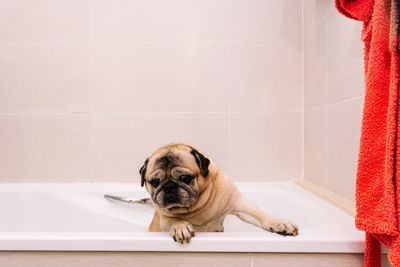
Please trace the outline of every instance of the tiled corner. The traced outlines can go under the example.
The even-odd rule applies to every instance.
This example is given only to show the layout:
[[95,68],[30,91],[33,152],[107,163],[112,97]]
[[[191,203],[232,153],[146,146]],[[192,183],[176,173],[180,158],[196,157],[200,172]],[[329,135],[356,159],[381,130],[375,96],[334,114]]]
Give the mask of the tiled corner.
[[89,47],[84,45],[60,44],[24,44],[16,45],[0,44],[0,70],[1,74],[0,89],[0,112],[82,112],[89,111],[90,107],[90,70]]
[[140,112],[144,111],[159,112],[203,112],[228,111],[228,44],[221,42],[202,43],[182,42],[174,42],[170,43],[155,43],[99,44],[94,46],[93,60],[94,90],[94,112]]
[[329,190],[349,200],[354,202],[354,195],[356,176],[364,90],[365,90],[364,79],[363,44],[361,40],[361,23],[347,18],[328,5],[327,1],[320,1],[308,0],[303,2],[304,14],[305,45],[304,52],[304,165],[304,178]]
[[0,4],[0,42],[78,42],[89,41],[90,37],[90,19],[89,15],[90,9],[90,0],[41,0],[37,1],[23,0],[16,1],[14,0],[2,0]]
[[90,120],[88,115],[25,115],[8,115],[0,114],[0,134],[0,147],[3,153],[0,153],[0,182],[81,182],[90,181]]
[[222,113],[135,113],[137,114],[116,115],[118,114],[93,115],[93,120],[94,176],[93,180],[97,182],[102,181],[133,182],[140,180],[138,171],[145,160],[150,155],[158,148],[172,142],[185,142],[194,144],[201,152],[210,157],[224,170],[228,172],[228,114]]
[[235,40],[242,40],[291,39],[297,39],[301,38],[301,0],[249,0],[245,1],[241,0],[231,0],[231,37]]
[[168,0],[170,1],[156,0],[145,1],[139,0],[99,0],[93,2],[93,39],[99,41],[110,40],[131,41],[135,40],[142,41],[166,41],[196,39],[206,39],[211,40],[228,38],[228,0],[221,0],[217,1],[209,0]]
[[327,50],[326,54],[327,66],[327,73],[328,103],[333,103],[356,97],[361,97],[364,93],[364,67],[363,44],[361,41],[361,35],[362,23],[354,20],[347,19],[337,12],[330,12],[327,17],[327,43]]
[[328,152],[327,118],[327,107],[323,107],[321,108],[315,109],[304,112],[304,178],[310,181],[321,186],[327,186],[328,178]]
[[359,97],[359,99],[332,105],[328,107],[328,164],[328,189],[350,200],[354,201],[354,190],[355,186],[360,134],[362,114],[363,99]]
[[252,42],[236,42],[232,43],[232,48],[231,101],[232,111],[239,112],[291,111],[301,111],[301,44],[300,40],[280,40],[278,41]]
[[239,180],[262,181],[269,180],[288,180],[300,177],[302,168],[301,141],[301,113],[295,112],[274,112],[270,113],[235,113],[231,115],[232,124],[231,129],[232,138],[231,145],[231,175],[232,179]]
[[305,110],[326,105],[327,101],[326,65],[326,50],[325,45],[326,39],[325,22],[318,25],[313,31],[305,33],[304,46],[304,108]]

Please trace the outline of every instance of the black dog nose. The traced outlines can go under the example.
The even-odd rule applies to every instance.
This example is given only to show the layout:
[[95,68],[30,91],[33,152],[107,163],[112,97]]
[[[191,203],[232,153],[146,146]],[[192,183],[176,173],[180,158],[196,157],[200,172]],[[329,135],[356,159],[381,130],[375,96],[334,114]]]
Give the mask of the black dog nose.
[[176,184],[172,182],[168,182],[164,187],[165,194],[166,193],[172,193],[176,192],[177,189],[177,185]]
[[166,205],[176,203],[180,202],[177,194],[177,189],[178,189],[177,185],[173,182],[168,182],[163,188],[165,194],[164,197],[164,204]]

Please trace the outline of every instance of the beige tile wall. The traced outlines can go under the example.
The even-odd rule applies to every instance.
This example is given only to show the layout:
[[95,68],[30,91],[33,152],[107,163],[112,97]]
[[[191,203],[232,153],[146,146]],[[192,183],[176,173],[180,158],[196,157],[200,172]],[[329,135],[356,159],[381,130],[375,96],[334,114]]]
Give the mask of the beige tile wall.
[[193,142],[204,152],[212,157],[236,180],[287,180],[300,177],[302,172],[302,124],[301,59],[302,53],[301,0],[172,0],[168,1],[158,0],[38,0],[2,0],[0,7],[0,182],[38,182],[139,181],[138,170],[145,158],[158,146],[175,141]]
[[363,45],[361,41],[361,23],[349,19],[338,13],[333,5],[335,1],[327,0],[304,0],[304,163],[304,178],[312,182],[322,186],[350,200],[354,201],[354,192],[363,100],[364,87],[363,64]]
[[[0,127],[0,182],[49,182],[138,181],[138,169],[146,156],[159,146],[171,142],[182,141],[194,143],[205,153],[211,156],[236,180],[288,180],[301,177],[304,167],[304,178],[353,200],[353,195],[363,92],[362,45],[360,38],[361,25],[337,13],[331,0],[204,0],[144,1],[110,0],[92,1],[41,0],[37,2],[4,0],[0,5]],[[304,152],[303,143],[302,122],[304,122]]]

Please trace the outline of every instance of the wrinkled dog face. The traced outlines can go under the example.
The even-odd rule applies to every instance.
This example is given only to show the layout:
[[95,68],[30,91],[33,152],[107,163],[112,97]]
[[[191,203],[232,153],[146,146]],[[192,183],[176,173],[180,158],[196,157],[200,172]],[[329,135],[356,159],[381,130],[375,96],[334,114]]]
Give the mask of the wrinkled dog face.
[[208,165],[211,162],[195,149],[185,145],[177,144],[167,146],[159,149],[150,157],[146,161],[140,171],[142,178],[142,187],[145,183],[147,191],[150,193],[153,202],[162,208],[172,211],[177,208],[188,208],[197,200],[199,193],[199,188],[198,179],[208,176]]

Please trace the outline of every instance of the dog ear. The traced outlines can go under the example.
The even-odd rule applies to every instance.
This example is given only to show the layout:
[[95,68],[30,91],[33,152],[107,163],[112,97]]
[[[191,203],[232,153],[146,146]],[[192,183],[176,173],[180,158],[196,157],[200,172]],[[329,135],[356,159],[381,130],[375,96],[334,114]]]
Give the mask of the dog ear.
[[147,158],[144,164],[140,169],[139,172],[141,176],[141,187],[143,187],[145,182],[145,176],[148,162],[148,158]]
[[192,149],[191,152],[192,156],[193,155],[200,170],[200,172],[203,177],[207,177],[209,170],[208,168],[210,163],[210,160],[207,158],[205,156],[195,149]]

